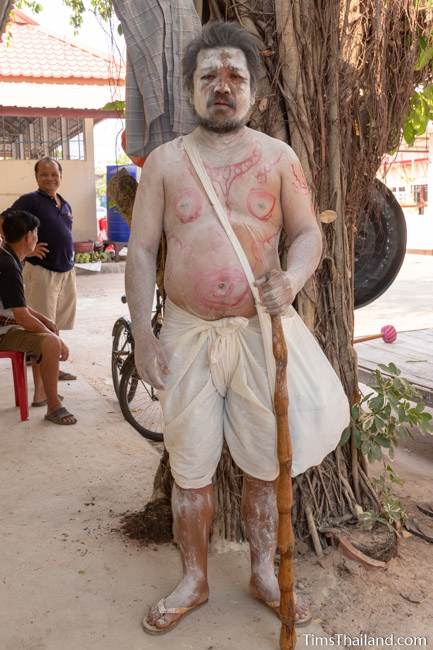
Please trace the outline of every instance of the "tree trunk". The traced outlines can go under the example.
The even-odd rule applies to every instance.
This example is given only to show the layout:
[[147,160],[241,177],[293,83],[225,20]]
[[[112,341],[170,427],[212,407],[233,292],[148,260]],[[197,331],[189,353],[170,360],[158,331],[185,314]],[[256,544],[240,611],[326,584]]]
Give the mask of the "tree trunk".
[[[325,353],[340,377],[351,403],[358,394],[356,354],[352,345],[354,324],[354,245],[357,213],[368,206],[370,188],[383,155],[398,143],[402,123],[416,80],[415,67],[418,39],[427,28],[428,18],[411,0],[305,0],[259,0],[246,3],[236,0],[210,0],[204,3],[207,17],[238,21],[258,38],[266,73],[261,81],[257,106],[251,121],[252,126],[290,143],[300,159],[319,215],[323,210],[334,210],[338,216],[334,222],[322,224],[324,247],[321,265],[296,300],[297,310],[319,341]],[[367,475],[365,462],[352,440],[327,457],[319,467],[312,468],[295,480],[293,519],[297,537],[310,538],[318,554],[327,543],[320,529],[357,516],[357,507],[377,511],[378,502]],[[225,446],[215,479],[218,509],[213,532],[227,540],[242,541],[244,534],[240,513],[242,473],[234,464]],[[170,497],[171,480],[167,480],[168,467],[165,460],[156,478],[155,495]],[[284,265],[285,243],[283,239],[280,249]]]

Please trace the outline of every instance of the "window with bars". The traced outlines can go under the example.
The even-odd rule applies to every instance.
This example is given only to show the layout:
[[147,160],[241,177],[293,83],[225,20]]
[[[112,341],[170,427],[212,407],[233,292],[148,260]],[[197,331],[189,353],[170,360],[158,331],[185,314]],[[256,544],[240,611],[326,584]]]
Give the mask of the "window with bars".
[[86,160],[84,129],[84,120],[79,118],[63,118],[0,116],[0,160],[27,160],[31,159],[36,160],[44,156],[49,156],[57,159],[72,160]]
[[412,186],[413,194],[413,199],[415,203],[426,203],[428,200],[428,185],[426,184],[417,184]]

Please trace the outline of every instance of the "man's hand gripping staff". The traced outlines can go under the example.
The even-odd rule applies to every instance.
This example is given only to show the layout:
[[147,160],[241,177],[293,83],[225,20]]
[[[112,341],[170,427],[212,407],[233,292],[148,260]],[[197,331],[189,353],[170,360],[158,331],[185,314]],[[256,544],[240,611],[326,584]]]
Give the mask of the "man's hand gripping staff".
[[290,273],[275,269],[256,280],[255,285],[259,290],[261,302],[270,315],[283,315],[292,304],[295,297],[299,290],[299,286],[294,281]]

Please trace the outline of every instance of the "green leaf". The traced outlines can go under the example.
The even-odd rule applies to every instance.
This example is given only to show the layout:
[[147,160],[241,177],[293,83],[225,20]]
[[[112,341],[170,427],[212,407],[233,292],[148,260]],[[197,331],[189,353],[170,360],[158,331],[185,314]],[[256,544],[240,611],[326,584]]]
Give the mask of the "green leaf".
[[389,439],[382,435],[379,435],[375,437],[375,442],[379,445],[386,448],[390,448],[391,446],[391,442]]
[[111,110],[124,111],[125,109],[125,102],[122,100],[119,100],[115,101],[109,102],[104,105],[101,110]]
[[388,364],[388,367],[391,373],[397,376],[401,375],[401,371],[397,368],[395,364],[391,362],[391,363]]
[[351,433],[351,429],[349,425],[343,432],[340,440],[339,445],[342,446],[347,443],[350,438]]
[[425,67],[432,61],[433,55],[433,44],[428,45],[425,43],[424,47],[420,50],[417,61],[415,66],[415,70],[421,70]]
[[430,85],[425,87],[423,91],[423,94],[426,99],[429,103],[432,102],[433,102],[433,84]]
[[361,445],[361,453],[365,455],[367,455],[370,451],[370,443],[368,440],[364,440]]
[[353,427],[352,430],[353,435],[354,439],[355,446],[359,449],[361,445],[361,433],[357,427]]
[[374,420],[374,415],[372,414],[365,417],[365,418],[361,424],[361,427],[363,431],[366,431],[371,428],[372,425]]
[[351,412],[352,418],[356,420],[359,416],[359,406],[358,404],[354,404],[351,408]]
[[369,402],[369,406],[373,411],[377,412],[381,410],[384,406],[384,401],[385,403],[384,396],[382,395],[377,395],[377,396],[370,400]]
[[386,422],[381,416],[377,415],[375,415],[374,420],[375,426],[377,431],[379,431],[384,428],[386,428],[387,423]]
[[381,460],[383,455],[382,456],[382,451],[380,447],[377,444],[373,443],[370,448],[371,456],[372,456],[374,460]]
[[408,121],[407,120],[403,126],[403,135],[404,139],[408,145],[413,145],[414,143],[416,134],[414,129],[412,123]]

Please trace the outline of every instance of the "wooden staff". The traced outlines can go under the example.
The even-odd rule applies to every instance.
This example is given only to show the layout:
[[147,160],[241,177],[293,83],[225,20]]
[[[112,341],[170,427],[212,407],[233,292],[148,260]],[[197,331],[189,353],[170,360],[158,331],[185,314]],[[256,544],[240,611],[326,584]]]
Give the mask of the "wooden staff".
[[291,470],[292,464],[292,446],[288,421],[287,359],[287,349],[280,315],[271,315],[272,330],[273,352],[276,364],[276,375],[274,399],[274,405],[277,423],[278,458],[280,470],[277,491],[277,504],[279,517],[278,534],[278,545],[280,556],[278,579],[280,591],[280,615],[281,621],[280,650],[293,650],[296,644],[294,586],[293,558],[294,546],[294,536],[291,518],[291,512],[293,501]]

